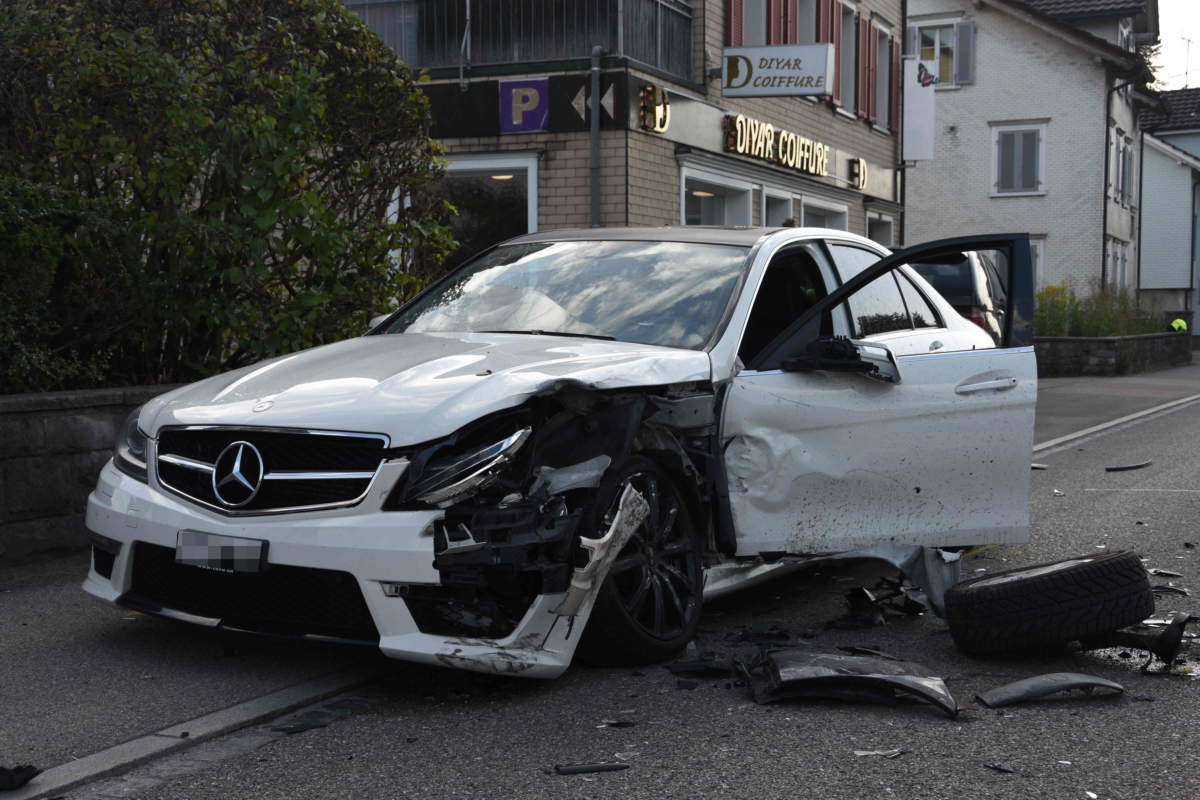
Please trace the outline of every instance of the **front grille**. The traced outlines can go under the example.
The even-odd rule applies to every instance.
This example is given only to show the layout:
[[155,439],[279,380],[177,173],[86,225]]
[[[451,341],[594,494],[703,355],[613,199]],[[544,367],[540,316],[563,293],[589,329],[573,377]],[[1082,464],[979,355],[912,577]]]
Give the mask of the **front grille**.
[[[349,505],[360,501],[383,460],[388,438],[382,435],[312,432],[277,429],[205,427],[166,429],[160,432],[157,447],[158,480],[164,487],[193,501],[229,514],[261,514]],[[226,449],[238,441],[252,445],[262,463],[249,470],[251,483],[257,483],[257,492],[246,502],[236,495],[220,497],[214,489],[214,470]],[[227,472],[232,459],[220,462]],[[217,482],[224,476],[218,468]]]
[[124,599],[134,606],[156,606],[220,620],[224,626],[265,633],[289,635],[310,634],[377,644],[379,635],[357,582],[351,574],[339,571],[271,564],[262,573],[224,573],[176,563],[174,549],[137,541],[133,555],[133,574],[130,592]]

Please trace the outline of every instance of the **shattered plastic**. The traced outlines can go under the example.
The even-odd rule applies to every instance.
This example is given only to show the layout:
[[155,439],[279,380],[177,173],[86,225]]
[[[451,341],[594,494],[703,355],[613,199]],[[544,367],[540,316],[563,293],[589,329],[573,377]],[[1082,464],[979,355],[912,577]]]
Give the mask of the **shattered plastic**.
[[977,695],[977,699],[990,709],[1038,699],[1054,693],[1079,689],[1084,690],[1090,695],[1096,690],[1104,690],[1103,695],[1110,692],[1123,693],[1123,685],[1107,679],[1079,673],[1050,673],[1010,683]]
[[616,514],[605,535],[597,540],[582,536],[579,543],[589,554],[588,564],[575,570],[570,586],[561,604],[552,612],[560,616],[575,616],[585,610],[589,611],[612,563],[638,527],[644,522],[649,511],[649,505],[644,497],[631,484],[626,486],[620,498]]

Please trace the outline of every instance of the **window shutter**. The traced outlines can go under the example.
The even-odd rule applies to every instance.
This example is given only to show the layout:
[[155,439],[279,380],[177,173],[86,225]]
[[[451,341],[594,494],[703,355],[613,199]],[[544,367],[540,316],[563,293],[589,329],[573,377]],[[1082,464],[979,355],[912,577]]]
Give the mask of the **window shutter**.
[[919,35],[917,26],[910,25],[905,28],[904,54],[910,55],[919,56]]
[[873,23],[868,25],[868,88],[866,93],[867,105],[867,119],[873,123],[879,122],[877,96],[880,91],[886,91],[886,87],[879,87],[879,28]]
[[784,23],[783,19],[784,11],[784,0],[767,0],[767,45],[778,45],[784,43]]
[[956,45],[954,53],[954,80],[957,85],[973,84],[975,71],[974,66],[975,39],[976,29],[975,22],[971,20],[965,20],[955,24]]
[[743,42],[743,0],[726,0],[727,21],[726,36],[728,46],[739,47]]
[[871,81],[870,69],[870,42],[871,26],[868,15],[860,12],[855,15],[857,40],[856,65],[856,113],[861,118],[867,118],[869,113]]
[[902,63],[900,42],[893,36],[889,41],[891,64],[890,109],[889,124],[890,130],[894,133],[899,132],[901,125],[901,105],[903,81],[902,76]]
[[817,7],[817,43],[834,43],[833,32],[833,24],[834,0],[818,0]]
[[[841,87],[843,78],[841,66],[842,14],[842,3],[838,0],[831,0],[830,6],[831,10],[831,33],[835,56],[835,68],[832,99],[835,106],[841,106]],[[850,76],[849,80],[853,80],[853,76]]]
[[784,5],[783,34],[783,42],[789,44],[794,44],[798,43],[799,0],[785,0]]

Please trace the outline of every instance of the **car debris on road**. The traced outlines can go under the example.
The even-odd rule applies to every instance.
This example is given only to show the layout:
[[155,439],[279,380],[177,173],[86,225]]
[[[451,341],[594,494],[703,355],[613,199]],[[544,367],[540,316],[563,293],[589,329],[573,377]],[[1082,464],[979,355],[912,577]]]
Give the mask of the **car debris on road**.
[[976,699],[989,708],[998,708],[1009,705],[1038,699],[1054,693],[1078,689],[1084,690],[1089,696],[1093,696],[1096,690],[1105,690],[1119,694],[1124,692],[1124,687],[1120,684],[1104,678],[1078,673],[1067,673],[1063,672],[1040,675],[1013,682],[976,695]]

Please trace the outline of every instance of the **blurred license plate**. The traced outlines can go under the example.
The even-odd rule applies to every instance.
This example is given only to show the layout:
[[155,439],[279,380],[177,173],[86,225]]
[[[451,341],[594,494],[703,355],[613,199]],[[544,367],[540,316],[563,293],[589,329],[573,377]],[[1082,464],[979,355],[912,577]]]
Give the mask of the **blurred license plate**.
[[263,571],[266,559],[268,541],[249,539],[212,534],[193,530],[180,530],[177,537],[176,563],[223,572],[240,572],[257,573]]

